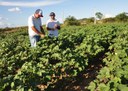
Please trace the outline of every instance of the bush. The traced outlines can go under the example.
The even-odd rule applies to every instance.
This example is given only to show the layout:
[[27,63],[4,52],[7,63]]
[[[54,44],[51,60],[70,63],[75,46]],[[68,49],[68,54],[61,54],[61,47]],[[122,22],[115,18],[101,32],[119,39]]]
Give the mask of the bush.
[[71,25],[76,25],[76,26],[80,25],[80,23],[74,16],[70,16],[66,18],[64,22],[64,25],[68,26]]
[[110,23],[115,22],[115,18],[106,18],[101,21],[104,23]]

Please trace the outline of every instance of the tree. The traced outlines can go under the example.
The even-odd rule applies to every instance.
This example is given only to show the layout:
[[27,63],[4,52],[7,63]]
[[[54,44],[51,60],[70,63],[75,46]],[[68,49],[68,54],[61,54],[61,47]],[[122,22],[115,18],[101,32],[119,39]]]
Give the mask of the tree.
[[65,19],[64,24],[65,25],[80,25],[80,22],[73,16],[69,16]]
[[116,14],[115,20],[116,18],[116,21],[120,22],[121,21],[125,22],[128,21],[128,16],[125,14],[128,14],[124,12],[122,13],[121,13],[117,15]]
[[103,14],[100,12],[96,12],[95,14],[96,18],[98,18],[100,21],[103,17]]
[[100,12],[96,12],[95,14],[96,18],[94,20],[94,24],[98,23],[97,22],[97,18],[96,20],[97,17],[100,21],[103,17],[103,14]]

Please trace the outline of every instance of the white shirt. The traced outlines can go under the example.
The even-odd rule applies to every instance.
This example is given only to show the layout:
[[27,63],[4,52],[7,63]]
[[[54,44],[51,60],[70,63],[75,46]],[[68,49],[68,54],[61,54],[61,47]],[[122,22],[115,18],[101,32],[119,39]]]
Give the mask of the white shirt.
[[34,15],[31,15],[28,19],[28,28],[29,36],[33,36],[38,35],[37,33],[33,31],[31,27],[34,26],[40,33],[41,31],[40,25],[41,27],[42,25],[41,18],[35,18]]
[[[46,24],[46,27],[50,28],[54,28],[55,24],[56,24],[60,26],[59,21],[55,20],[57,19],[53,20],[49,19]],[[48,31],[48,35],[52,37],[53,36],[58,37],[58,29],[54,30],[50,30]]]

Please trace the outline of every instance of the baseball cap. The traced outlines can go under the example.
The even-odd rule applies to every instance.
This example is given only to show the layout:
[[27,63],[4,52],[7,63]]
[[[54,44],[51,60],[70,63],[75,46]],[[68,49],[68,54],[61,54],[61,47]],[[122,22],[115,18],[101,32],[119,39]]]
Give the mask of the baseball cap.
[[35,12],[35,13],[41,15],[39,16],[43,17],[42,12],[42,10],[41,9],[37,9]]
[[55,14],[56,13],[52,12],[51,11],[50,16],[55,16]]

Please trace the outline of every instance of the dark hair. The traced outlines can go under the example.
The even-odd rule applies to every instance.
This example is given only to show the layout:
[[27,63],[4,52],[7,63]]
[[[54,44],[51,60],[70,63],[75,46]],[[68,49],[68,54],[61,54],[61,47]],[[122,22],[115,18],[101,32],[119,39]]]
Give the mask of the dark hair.
[[55,16],[55,14],[56,13],[52,12],[51,11],[50,16]]

